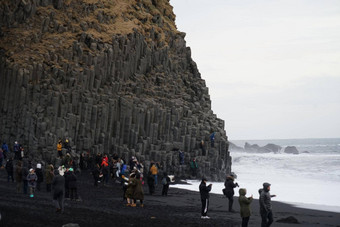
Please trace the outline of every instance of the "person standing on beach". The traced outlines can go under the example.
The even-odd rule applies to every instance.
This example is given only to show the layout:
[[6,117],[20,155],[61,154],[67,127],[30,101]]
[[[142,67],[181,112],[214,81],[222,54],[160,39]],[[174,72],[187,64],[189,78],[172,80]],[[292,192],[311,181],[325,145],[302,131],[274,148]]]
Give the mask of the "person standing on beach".
[[134,192],[133,199],[134,197],[134,202],[135,206],[137,204],[137,200],[141,201],[140,202],[140,207],[144,207],[143,200],[144,202],[144,193],[143,189],[142,178],[139,172],[137,172],[136,176],[135,180],[136,178],[136,186]]
[[37,178],[38,176],[37,183],[37,190],[40,191],[41,189],[41,187],[40,186],[43,181],[43,175],[42,166],[39,162],[37,165],[36,172]]
[[150,171],[152,175],[153,176],[155,181],[155,185],[157,186],[158,182],[157,181],[158,169],[155,163],[153,163],[150,169]]
[[167,173],[165,171],[163,174],[162,183],[163,187],[162,192],[162,196],[167,196],[169,188],[170,180],[170,179]]
[[4,157],[4,160],[6,160],[8,156],[9,149],[7,143],[4,141],[1,148],[2,148]]
[[55,176],[52,183],[53,191],[53,200],[55,204],[57,214],[58,213],[63,213],[64,209],[64,198],[65,182],[65,178],[62,176],[60,174],[58,170],[57,169],[54,173]]
[[7,175],[7,182],[10,182],[10,178],[13,183],[14,181],[13,173],[14,171],[13,162],[12,158],[9,158],[6,163],[5,169],[6,169],[8,177]]
[[47,192],[51,192],[52,180],[53,182],[54,174],[54,168],[52,164],[50,164],[49,166],[48,164],[45,174],[46,190]]
[[262,220],[261,223],[261,227],[269,227],[273,222],[273,215],[271,201],[271,197],[276,197],[276,195],[270,195],[270,186],[272,185],[266,182],[264,183],[263,184],[263,189],[259,189],[260,197],[259,201],[260,205],[260,212]]
[[201,199],[202,206],[201,213],[201,219],[207,219],[211,218],[207,216],[208,209],[209,203],[209,192],[211,191],[212,185],[213,184],[206,185],[207,181],[207,179],[203,177],[200,185],[199,188]]
[[36,174],[34,169],[32,167],[29,171],[29,173],[26,178],[28,182],[28,185],[30,193],[30,197],[33,198],[34,196],[34,194],[37,183],[38,178]]
[[22,162],[20,161],[18,161],[16,165],[15,172],[16,189],[17,193],[20,193],[22,190],[23,179],[22,170]]
[[232,209],[233,203],[234,189],[235,187],[239,187],[238,183],[234,183],[234,176],[232,175],[228,175],[224,184],[225,186],[225,194],[229,201],[229,205],[228,210],[230,212],[236,212]]
[[246,196],[245,196],[247,192],[245,188],[240,188],[239,191],[239,201],[238,199],[240,206],[240,214],[242,218],[242,227],[247,227],[248,225],[249,220],[251,215],[250,204],[251,204],[253,200],[253,196],[247,198]]

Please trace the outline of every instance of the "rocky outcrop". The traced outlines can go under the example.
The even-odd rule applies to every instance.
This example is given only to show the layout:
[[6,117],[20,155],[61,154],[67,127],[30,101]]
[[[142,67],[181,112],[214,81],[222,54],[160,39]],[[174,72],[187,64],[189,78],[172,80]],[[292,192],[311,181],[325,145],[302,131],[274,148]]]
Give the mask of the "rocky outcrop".
[[299,153],[298,149],[294,146],[288,146],[284,149],[284,153],[293,154],[299,154]]
[[[224,121],[218,119],[211,109],[211,103],[207,87],[191,57],[191,52],[184,40],[185,34],[177,31],[174,24],[174,15],[168,1],[82,1],[19,0],[15,1],[1,1],[0,6],[0,27],[3,35],[0,39],[0,125],[0,137],[10,144],[17,140],[38,159],[42,159],[48,162],[56,162],[56,146],[58,138],[69,139],[74,151],[78,154],[85,151],[108,153],[115,153],[127,159],[134,155],[147,166],[151,160],[160,161],[164,171],[177,176],[188,177],[189,165],[179,166],[178,159],[178,149],[185,151],[185,163],[195,156],[199,164],[199,176],[205,175],[214,180],[222,180],[231,169],[231,161],[228,149],[228,142],[224,127]],[[207,147],[207,154],[203,156],[198,144],[204,139],[208,145],[211,132],[216,132],[215,147]]]
[[[230,142],[229,141],[230,146],[230,148],[229,146],[230,151],[243,151],[255,153],[282,153],[282,152],[290,154],[299,154],[299,153],[298,149],[294,146],[289,146],[282,148],[281,146],[274,144],[272,144],[270,143],[262,147],[257,144],[251,144],[247,142],[245,142],[244,149],[241,147],[239,147],[234,144]],[[305,152],[308,153],[308,151]]]

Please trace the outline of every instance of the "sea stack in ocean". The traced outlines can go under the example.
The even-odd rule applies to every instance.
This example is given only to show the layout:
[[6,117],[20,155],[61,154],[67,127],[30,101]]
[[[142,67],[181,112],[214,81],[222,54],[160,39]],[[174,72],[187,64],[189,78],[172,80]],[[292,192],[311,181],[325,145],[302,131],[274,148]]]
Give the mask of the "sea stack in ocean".
[[[17,140],[27,149],[34,159],[39,159],[54,163],[56,159],[58,138],[69,139],[74,156],[86,151],[118,154],[127,160],[134,155],[147,166],[151,160],[160,162],[166,172],[181,177],[186,177],[190,175],[189,161],[195,157],[199,165],[198,177],[203,175],[215,180],[223,180],[231,167],[231,160],[228,148],[228,141],[224,127],[224,121],[217,118],[211,109],[211,102],[207,87],[191,57],[191,51],[184,40],[185,34],[176,30],[174,14],[168,0],[126,2],[125,0],[109,1],[62,1],[38,0],[18,1],[3,0],[0,4],[0,97],[0,138],[10,144]],[[178,149],[184,151],[185,159],[184,165],[179,165]],[[210,135],[215,132],[214,148],[210,146]],[[206,154],[202,156],[201,140],[205,141]]]

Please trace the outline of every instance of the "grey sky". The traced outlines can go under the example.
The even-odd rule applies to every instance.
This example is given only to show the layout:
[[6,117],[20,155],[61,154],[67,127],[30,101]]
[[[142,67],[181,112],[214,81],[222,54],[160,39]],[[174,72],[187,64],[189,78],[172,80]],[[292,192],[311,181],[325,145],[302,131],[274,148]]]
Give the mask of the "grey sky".
[[208,0],[171,0],[170,2],[174,9],[178,29],[186,33],[187,45],[191,47],[193,59],[197,64],[202,76],[206,81],[212,101],[212,107],[217,116],[225,121],[227,134],[231,140],[240,139],[264,139],[340,137],[340,0],[278,0],[274,1],[266,0]]

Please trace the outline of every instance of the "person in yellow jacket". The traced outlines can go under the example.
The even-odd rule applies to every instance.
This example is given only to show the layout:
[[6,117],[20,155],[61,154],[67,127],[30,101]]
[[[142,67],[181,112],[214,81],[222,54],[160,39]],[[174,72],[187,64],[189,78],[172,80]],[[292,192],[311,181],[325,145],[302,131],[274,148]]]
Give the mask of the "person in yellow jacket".
[[152,167],[151,165],[150,171],[155,180],[155,185],[157,185],[157,179],[158,169],[155,163],[152,163]]
[[57,146],[57,149],[59,157],[62,158],[63,157],[62,150],[62,141],[59,139]]

